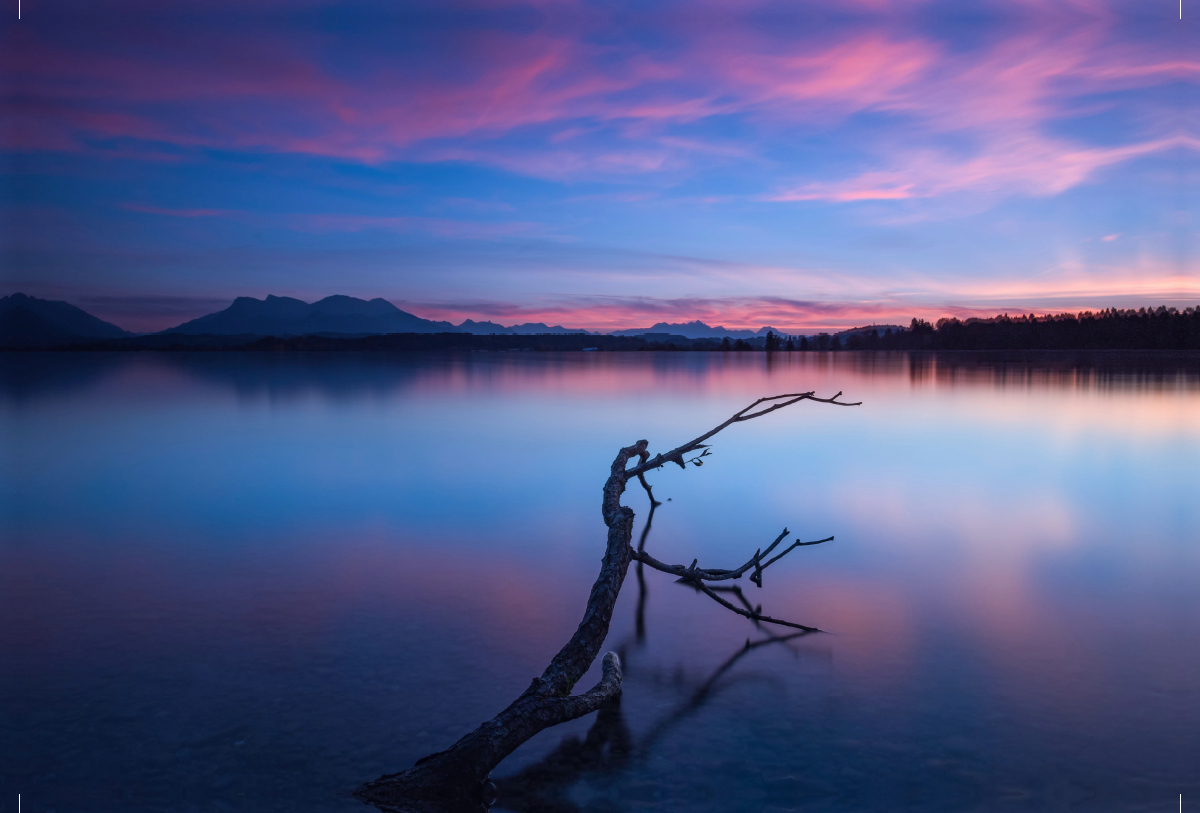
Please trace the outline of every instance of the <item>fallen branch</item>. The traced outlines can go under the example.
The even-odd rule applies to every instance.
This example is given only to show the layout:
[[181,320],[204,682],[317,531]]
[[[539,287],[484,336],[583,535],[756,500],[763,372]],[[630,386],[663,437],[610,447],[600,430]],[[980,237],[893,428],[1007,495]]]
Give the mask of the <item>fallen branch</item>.
[[[812,543],[795,543],[772,559],[761,561],[786,537],[786,529],[765,552],[757,552],[746,565],[732,571],[691,568],[663,564],[644,551],[645,533],[637,550],[631,544],[635,513],[620,501],[629,480],[636,477],[649,495],[652,509],[658,505],[644,474],[667,463],[702,465],[700,459],[710,453],[704,442],[732,424],[757,418],[804,400],[847,406],[858,405],[837,401],[841,393],[824,400],[810,392],[761,398],[715,428],[669,452],[650,457],[645,439],[618,451],[603,489],[602,516],[607,529],[607,544],[598,576],[592,587],[582,619],[575,632],[538,678],[505,710],[445,750],[422,758],[408,771],[384,776],[357,789],[355,796],[386,811],[472,810],[489,801],[489,773],[510,753],[540,731],[592,712],[620,694],[622,676],[619,657],[610,651],[603,659],[602,677],[595,687],[580,696],[570,693],[595,660],[607,634],[612,613],[630,563],[636,561],[687,580],[728,609],[754,621],[783,625],[809,632],[817,629],[765,616],[756,611],[739,608],[719,597],[704,582],[739,578],[753,568],[753,581],[761,587],[762,571],[794,548]],[[687,459],[683,456],[702,449],[698,457]],[[758,409],[761,404],[774,402],[769,407]]]
[[775,557],[765,562],[760,560],[767,555],[788,535],[786,528],[765,551],[759,549],[745,565],[733,570],[697,568],[697,559],[690,566],[670,565],[661,562],[643,550],[634,551],[634,559],[664,573],[674,575],[686,581],[718,581],[739,579],[752,567],[754,571],[750,578],[758,587],[762,587],[762,573],[768,566],[781,559],[795,548],[820,544],[834,540],[833,536],[818,540],[805,542],[797,541]]

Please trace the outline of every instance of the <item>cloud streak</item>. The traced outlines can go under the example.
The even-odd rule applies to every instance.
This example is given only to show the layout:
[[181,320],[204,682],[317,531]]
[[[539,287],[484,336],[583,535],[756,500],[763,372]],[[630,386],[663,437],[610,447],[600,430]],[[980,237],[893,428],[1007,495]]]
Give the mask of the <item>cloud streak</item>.
[[969,191],[994,193],[1013,192],[1044,196],[1056,195],[1086,181],[1099,170],[1134,158],[1180,149],[1200,152],[1200,140],[1185,135],[1113,148],[1079,148],[1064,144],[1054,144],[1045,139],[1016,140],[983,156],[955,160],[946,156],[928,152],[897,158],[893,161],[904,165],[904,169],[870,172],[835,183],[816,183],[764,196],[765,200],[784,202],[809,201],[830,201],[840,203],[926,198]]
[[[991,307],[1086,307],[1195,296],[1194,223],[1185,195],[1200,151],[1200,118],[1184,103],[1200,77],[1200,65],[1177,30],[1127,0],[986,0],[970,15],[948,14],[945,0],[605,3],[472,0],[402,6],[355,0],[331,28],[324,0],[284,6],[274,0],[176,4],[152,14],[144,0],[118,0],[102,14],[77,0],[64,0],[53,18],[33,6],[29,24],[0,30],[0,145],[12,170],[12,207],[4,211],[12,278],[58,285],[111,277],[115,288],[212,294],[318,291],[392,295],[471,318],[503,315],[603,327],[697,318],[740,325],[822,326]],[[435,302],[467,289],[483,310]]]
[[[857,116],[873,115],[879,137],[854,136],[873,170],[806,179],[761,194],[764,200],[900,200],[964,192],[1053,195],[1084,182],[1098,169],[1174,145],[1195,149],[1195,133],[1153,138],[1130,132],[1126,143],[1100,145],[1049,131],[1087,106],[1113,107],[1103,96],[1200,78],[1200,63],[1163,51],[1161,45],[1119,39],[1120,20],[1102,5],[1082,3],[996,22],[1007,33],[966,51],[903,16],[920,3],[863,3],[864,9],[889,9],[885,24],[869,18],[806,37],[795,23],[773,29],[756,21],[752,4],[741,13],[712,11],[701,26],[677,9],[639,19],[645,38],[620,35],[636,10],[605,14],[564,7],[530,27],[437,29],[422,40],[391,28],[364,41],[352,60],[336,60],[317,38],[302,33],[262,38],[252,29],[199,40],[176,27],[148,22],[114,32],[119,39],[108,47],[61,42],[48,35],[11,35],[1,64],[20,90],[5,101],[4,145],[11,150],[89,150],[106,141],[132,140],[176,147],[309,154],[372,164],[390,161],[482,163],[525,175],[563,180],[613,175],[688,174],[715,163],[754,160],[754,151],[714,136],[713,124],[736,119],[758,142],[782,149],[799,133],[826,131]],[[928,148],[938,137],[953,137],[954,147]],[[410,59],[394,60],[397,49],[409,51]]]
[[1200,299],[1200,281],[1191,276],[1158,278],[1149,284],[1143,279],[1112,279],[1098,286],[1084,283],[1028,284],[982,294],[968,287],[958,292],[927,290],[885,294],[870,299],[838,298],[808,300],[779,297],[691,297],[669,298],[600,296],[544,297],[535,302],[518,304],[495,301],[396,301],[399,306],[426,318],[443,320],[484,319],[509,323],[544,322],[601,331],[641,328],[662,321],[676,323],[697,320],[734,329],[757,329],[766,325],[795,333],[843,329],[870,324],[907,324],[914,316],[934,321],[943,316],[987,318],[1005,312],[1061,313],[1117,307],[1154,306],[1165,303],[1181,307],[1192,306]]

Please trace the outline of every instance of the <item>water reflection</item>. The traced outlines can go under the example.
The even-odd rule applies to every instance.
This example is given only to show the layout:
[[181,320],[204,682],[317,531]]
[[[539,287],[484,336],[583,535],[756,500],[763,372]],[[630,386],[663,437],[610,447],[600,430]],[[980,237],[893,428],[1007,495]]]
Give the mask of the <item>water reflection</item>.
[[[545,761],[592,765],[568,779],[530,780],[522,802],[582,810],[777,810],[1155,809],[1200,790],[1200,547],[1200,364],[1195,356],[1025,354],[1017,358],[830,354],[504,354],[453,356],[150,354],[5,354],[0,360],[0,691],[0,791],[62,810],[361,810],[340,793],[445,746],[516,697],[576,627],[603,545],[598,493],[615,449],[642,436],[666,449],[766,393],[814,389],[866,402],[854,410],[795,410],[729,431],[701,470],[656,472],[653,548],[658,559],[730,566],[788,526],[796,536],[837,541],[794,553],[745,598],[836,634],[742,651],[749,624],[656,573],[621,598],[609,648],[624,647],[629,668],[620,713],[543,734],[513,755],[501,775],[532,777]],[[627,500],[644,517],[645,495]]]
[[718,353],[588,354],[575,353],[413,354],[357,353],[6,353],[0,361],[0,393],[9,405],[39,398],[75,398],[115,378],[152,376],[160,380],[175,377],[225,388],[243,398],[296,399],[312,393],[331,398],[381,397],[420,387],[444,392],[509,391],[535,386],[540,390],[637,391],[656,384],[677,391],[704,392],[735,378],[746,383],[798,375],[824,379],[835,372],[839,381],[886,380],[891,386],[907,380],[910,385],[994,389],[1017,388],[1137,391],[1200,389],[1200,357],[1193,353],[1077,352],[1025,352],[965,354],[855,353]]
[[552,813],[584,810],[568,796],[571,788],[584,779],[603,780],[646,758],[658,740],[703,708],[722,687],[721,680],[744,657],[762,646],[781,645],[815,633],[798,632],[787,635],[774,635],[752,642],[748,640],[696,687],[691,689],[681,680],[674,681],[680,689],[689,688],[690,694],[678,706],[651,724],[648,733],[635,739],[623,713],[619,697],[598,712],[584,737],[569,735],[552,751],[536,763],[511,776],[498,778],[496,782],[498,797],[497,809],[535,813]]
[[[645,732],[635,738],[622,712],[620,696],[601,708],[583,737],[572,735],[565,736],[558,746],[538,762],[513,775],[496,778],[497,809],[526,813],[576,813],[584,808],[569,798],[570,789],[586,777],[603,780],[646,759],[660,740],[687,719],[701,710],[723,686],[722,681],[738,662],[755,650],[767,646],[784,645],[819,633],[803,631],[780,634],[758,621],[747,622],[760,637],[752,642],[749,638],[702,681],[690,681],[678,670],[665,679],[661,670],[650,669],[648,674],[642,674],[638,656],[647,643],[645,611],[649,590],[645,576],[645,566],[638,561],[634,566],[637,588],[634,636],[615,645],[627,681],[650,681],[687,695],[676,706],[643,728]],[[639,551],[645,550],[656,510],[662,505],[647,486],[649,507],[637,547]],[[733,597],[748,609],[753,609],[738,585],[709,587]],[[677,584],[699,594],[699,589],[676,580]]]

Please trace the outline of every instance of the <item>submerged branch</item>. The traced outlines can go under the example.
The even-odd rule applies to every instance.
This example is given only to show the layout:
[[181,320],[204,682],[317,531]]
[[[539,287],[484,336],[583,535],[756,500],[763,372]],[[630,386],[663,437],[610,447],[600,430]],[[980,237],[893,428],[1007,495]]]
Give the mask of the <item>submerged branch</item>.
[[733,612],[756,622],[769,623],[801,630],[805,632],[823,632],[819,628],[813,627],[771,617],[760,613],[756,610],[748,610],[740,608],[722,598],[704,583],[696,581],[691,583],[700,591],[707,595],[719,604]]
[[[606,638],[613,610],[631,561],[639,562],[638,577],[642,581],[642,564],[679,577],[730,610],[753,621],[786,626],[806,632],[819,632],[816,628],[761,615],[761,608],[752,609],[738,591],[745,610],[718,596],[705,582],[737,579],[753,570],[751,580],[761,588],[763,570],[797,547],[830,541],[833,537],[812,542],[795,542],[773,558],[767,559],[788,534],[786,528],[765,551],[760,550],[744,565],[734,570],[714,570],[663,564],[644,550],[654,510],[659,504],[644,474],[671,461],[683,467],[709,454],[705,441],[732,424],[752,420],[804,400],[846,406],[859,405],[837,401],[841,393],[826,399],[809,392],[760,398],[717,427],[671,451],[651,458],[644,439],[618,451],[603,489],[602,515],[608,534],[601,569],[593,585],[582,618],[573,636],[522,694],[502,712],[445,750],[420,759],[409,771],[384,776],[357,789],[355,796],[386,811],[469,810],[488,803],[489,773],[515,749],[542,730],[593,712],[620,696],[622,680],[621,663],[616,653],[605,654],[600,682],[582,695],[571,695],[572,690],[594,662]],[[650,498],[651,510],[637,550],[631,545],[635,512],[620,502],[629,480],[635,476]],[[644,634],[641,605],[638,611],[639,641]],[[702,453],[689,460],[683,456],[699,449]]]
[[749,570],[753,568],[754,572],[750,578],[758,587],[762,587],[762,572],[769,566],[796,548],[820,544],[834,540],[833,535],[824,539],[804,542],[796,541],[781,553],[765,562],[761,559],[775,549],[788,533],[786,528],[765,551],[758,550],[747,563],[734,570],[698,568],[696,559],[690,566],[664,564],[640,548],[632,554],[634,560],[647,565],[654,569],[673,575],[687,581],[718,581],[739,579]]

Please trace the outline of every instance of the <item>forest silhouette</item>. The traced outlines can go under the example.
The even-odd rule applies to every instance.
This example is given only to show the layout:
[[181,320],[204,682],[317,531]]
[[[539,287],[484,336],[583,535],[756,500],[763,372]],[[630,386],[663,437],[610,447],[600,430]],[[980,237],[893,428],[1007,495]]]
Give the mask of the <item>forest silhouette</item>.
[[886,332],[881,336],[855,334],[846,339],[845,349],[916,350],[1020,350],[1027,349],[1064,350],[1177,350],[1200,349],[1200,308],[1193,307],[1182,311],[1175,308],[1160,307],[1156,309],[1123,310],[1113,309],[1075,314],[999,316],[986,319],[942,318],[934,325],[919,319],[913,319],[909,329],[900,333]]

